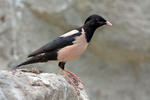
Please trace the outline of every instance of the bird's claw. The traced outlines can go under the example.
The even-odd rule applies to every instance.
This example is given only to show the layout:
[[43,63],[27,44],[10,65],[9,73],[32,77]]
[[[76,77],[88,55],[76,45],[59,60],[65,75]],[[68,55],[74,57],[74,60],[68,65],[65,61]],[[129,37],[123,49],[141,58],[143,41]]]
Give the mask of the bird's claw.
[[68,83],[72,85],[72,86],[81,90],[82,90],[84,89],[80,87],[72,82],[73,81],[68,80]]
[[[73,74],[70,72],[69,71],[62,70],[62,72],[68,80],[68,83],[71,84],[73,87],[80,89],[80,90],[83,90],[83,88],[79,87],[78,85],[79,85],[78,82],[82,83],[80,81],[82,81],[78,79],[77,77],[74,76]],[[75,81],[77,82],[76,84],[70,78],[72,76]],[[67,72],[68,73],[69,72],[69,75],[65,73],[65,72]],[[65,71],[65,72],[64,71]],[[70,73],[71,73],[71,74]]]
[[70,78],[73,78],[77,84],[77,82],[79,82],[84,85],[86,84],[82,81],[81,80],[78,76],[73,73],[72,73],[69,71],[64,69],[64,71],[68,73]]

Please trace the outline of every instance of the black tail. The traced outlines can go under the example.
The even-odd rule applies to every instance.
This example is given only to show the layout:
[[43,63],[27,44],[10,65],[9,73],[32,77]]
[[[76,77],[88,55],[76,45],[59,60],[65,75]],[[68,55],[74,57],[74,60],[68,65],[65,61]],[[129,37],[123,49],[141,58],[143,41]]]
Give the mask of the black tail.
[[47,62],[49,60],[42,56],[36,56],[34,57],[33,57],[22,63],[14,67],[15,69],[21,66],[35,63],[42,62]]

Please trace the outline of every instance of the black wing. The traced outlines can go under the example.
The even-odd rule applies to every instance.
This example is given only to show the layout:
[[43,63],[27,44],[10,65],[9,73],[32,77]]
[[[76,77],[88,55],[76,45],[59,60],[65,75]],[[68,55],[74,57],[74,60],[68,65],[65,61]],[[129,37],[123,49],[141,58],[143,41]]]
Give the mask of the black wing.
[[43,46],[37,50],[27,56],[30,57],[35,56],[40,54],[50,52],[61,49],[62,48],[66,46],[74,44],[73,43],[74,40],[75,42],[75,37],[78,36],[82,35],[81,34],[79,31],[78,33],[65,37],[58,37],[54,40]]

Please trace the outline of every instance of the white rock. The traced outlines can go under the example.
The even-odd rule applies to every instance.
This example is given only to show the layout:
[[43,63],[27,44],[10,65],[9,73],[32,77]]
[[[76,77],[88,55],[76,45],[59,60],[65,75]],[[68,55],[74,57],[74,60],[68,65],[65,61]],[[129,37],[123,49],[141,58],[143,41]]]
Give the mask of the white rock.
[[0,71],[0,100],[89,100],[87,95],[86,94],[85,90],[80,90],[76,89],[69,84],[68,83],[64,78],[63,76],[54,74],[52,73],[39,73],[38,71],[32,70],[15,70],[11,71],[4,70]]

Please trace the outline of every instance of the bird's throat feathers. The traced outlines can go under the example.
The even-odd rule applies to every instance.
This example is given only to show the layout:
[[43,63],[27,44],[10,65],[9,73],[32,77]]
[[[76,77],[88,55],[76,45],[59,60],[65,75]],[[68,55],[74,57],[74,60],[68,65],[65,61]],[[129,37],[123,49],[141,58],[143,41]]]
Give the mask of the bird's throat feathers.
[[98,27],[92,27],[85,25],[84,24],[83,29],[84,29],[87,41],[87,42],[91,42],[90,41],[94,33],[97,28]]

